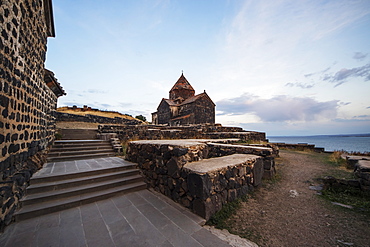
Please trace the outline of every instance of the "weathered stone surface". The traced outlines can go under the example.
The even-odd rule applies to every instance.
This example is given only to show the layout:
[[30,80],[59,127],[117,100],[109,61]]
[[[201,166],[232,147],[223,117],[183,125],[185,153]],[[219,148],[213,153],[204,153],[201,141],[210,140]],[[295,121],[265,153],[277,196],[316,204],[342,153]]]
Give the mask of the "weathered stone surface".
[[[233,167],[229,170],[227,170],[228,176],[232,177],[236,175],[238,170],[237,165],[241,165],[247,161],[254,161],[258,159],[261,159],[261,157],[256,155],[240,154],[235,154],[233,155],[226,156],[215,158],[211,158],[203,160],[199,162],[195,162],[186,164],[185,168],[197,173],[202,173],[215,172],[221,170],[221,169],[227,167],[229,163]],[[236,172],[232,172],[234,167]]]
[[182,166],[181,165],[175,157],[172,157],[166,164],[166,166],[168,171],[168,175],[172,177],[178,178],[179,176],[179,172]]
[[[58,96],[51,86],[60,86],[54,77],[48,77],[48,82],[46,77],[51,75],[44,67],[46,51],[47,37],[53,35],[53,27],[45,16],[49,14],[51,10],[44,1],[20,0],[0,1],[1,27],[7,27],[1,30],[0,41],[0,114],[0,126],[1,130],[0,141],[0,187],[1,195],[0,230],[10,222],[13,213],[17,206],[19,200],[22,196],[32,174],[41,167],[44,161],[45,151],[54,140],[55,126],[55,110]],[[7,182],[11,182],[11,191],[8,191],[9,186]]]
[[190,173],[187,178],[187,182],[188,190],[192,196],[196,198],[201,198],[199,199],[204,200],[210,196],[210,188],[212,185],[207,174],[200,175],[194,173]]

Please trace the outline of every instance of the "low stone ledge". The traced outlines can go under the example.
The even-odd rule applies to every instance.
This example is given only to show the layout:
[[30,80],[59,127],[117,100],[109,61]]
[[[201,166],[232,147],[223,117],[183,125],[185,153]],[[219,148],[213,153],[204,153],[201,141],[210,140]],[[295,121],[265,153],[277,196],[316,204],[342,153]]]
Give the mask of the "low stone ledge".
[[211,149],[218,149],[218,151],[214,151],[214,153],[227,152],[225,155],[229,155],[231,154],[238,153],[253,154],[265,157],[268,156],[272,156],[274,153],[273,149],[268,147],[264,147],[250,146],[243,145],[227,144],[217,143],[211,142],[213,143],[208,143],[208,147],[209,145]]
[[244,164],[247,161],[254,161],[261,158],[260,156],[247,154],[235,154],[216,158],[212,158],[186,164],[183,168],[189,170],[190,172],[203,174],[208,173],[212,173],[217,172],[223,169],[225,169],[225,167],[233,167]]
[[270,143],[277,146],[280,148],[284,148],[287,149],[300,151],[311,150],[315,152],[316,152],[320,153],[325,152],[325,149],[321,147],[317,147],[313,144],[301,143],[296,144],[282,143]]
[[360,185],[361,189],[366,191],[370,191],[370,160],[358,160],[357,164],[355,166],[355,175],[359,178],[360,182]]
[[193,198],[190,205],[193,212],[208,220],[213,214],[220,210],[225,203],[230,202],[241,196],[245,195],[261,182],[264,170],[263,165],[263,158],[255,155],[241,154],[233,154],[233,155],[207,159],[186,164],[183,168],[187,176],[187,185],[186,198]]
[[345,157],[346,161],[346,167],[349,169],[355,169],[356,165],[357,165],[358,161],[363,160],[370,160],[370,157],[368,156],[358,156],[350,155]]
[[[260,185],[263,177],[267,174],[267,170],[272,177],[275,171],[273,155],[268,156],[271,152],[272,148],[256,147],[248,147],[241,145],[229,145],[228,143],[237,141],[239,139],[218,139],[216,144],[214,139],[183,139],[181,140],[147,140],[133,141],[129,142],[126,155],[126,159],[137,164],[148,186],[165,195],[186,207],[191,209],[199,215],[207,219],[213,214],[221,209],[222,205],[243,195],[252,190],[256,186]],[[247,154],[248,150],[259,153],[264,152],[265,156],[258,156],[254,154]],[[237,154],[241,149],[245,154]],[[223,152],[221,153],[219,148],[223,146]],[[224,155],[231,153],[228,157]]]
[[209,149],[209,158],[222,156],[235,154],[239,153],[240,154],[252,154],[257,155],[263,157],[263,164],[264,168],[263,177],[265,179],[272,179],[276,173],[274,157],[278,157],[280,151],[275,147],[263,147],[259,145],[258,146],[238,145],[232,144],[212,143],[208,143]]

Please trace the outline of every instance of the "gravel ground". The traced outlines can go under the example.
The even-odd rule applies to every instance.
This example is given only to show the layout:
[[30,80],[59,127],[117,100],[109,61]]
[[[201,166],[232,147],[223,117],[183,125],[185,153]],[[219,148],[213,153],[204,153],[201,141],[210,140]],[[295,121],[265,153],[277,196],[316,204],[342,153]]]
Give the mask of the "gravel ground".
[[317,192],[309,189],[309,186],[317,185],[315,178],[320,177],[329,167],[318,156],[326,154],[319,154],[285,151],[281,151],[277,166],[280,179],[257,190],[247,202],[243,202],[240,210],[227,221],[233,230],[243,234],[250,240],[255,242],[260,246],[370,246],[370,217],[351,210],[333,205],[316,194]]

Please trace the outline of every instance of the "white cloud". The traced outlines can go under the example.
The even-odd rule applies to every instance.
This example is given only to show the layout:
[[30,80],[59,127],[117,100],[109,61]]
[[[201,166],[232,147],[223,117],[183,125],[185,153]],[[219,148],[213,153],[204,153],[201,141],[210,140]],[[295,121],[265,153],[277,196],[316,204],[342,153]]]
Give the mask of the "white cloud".
[[280,95],[269,99],[265,99],[249,94],[244,94],[239,97],[223,100],[217,102],[218,110],[223,113],[218,115],[243,115],[248,113],[252,113],[260,118],[262,122],[286,122],[311,121],[325,119],[332,119],[336,117],[339,100],[335,100],[323,102],[320,102],[308,97],[291,97],[284,95]]

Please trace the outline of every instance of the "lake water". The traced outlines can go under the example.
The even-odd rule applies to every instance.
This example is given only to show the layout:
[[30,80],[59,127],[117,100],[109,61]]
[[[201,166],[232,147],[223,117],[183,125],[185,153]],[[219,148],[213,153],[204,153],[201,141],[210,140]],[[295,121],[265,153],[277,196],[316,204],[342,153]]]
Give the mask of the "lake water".
[[304,143],[313,144],[317,147],[325,148],[325,152],[326,151],[344,150],[350,152],[370,152],[370,133],[365,135],[331,135],[309,136],[271,136],[266,138],[271,142],[276,143],[286,143],[291,144]]

